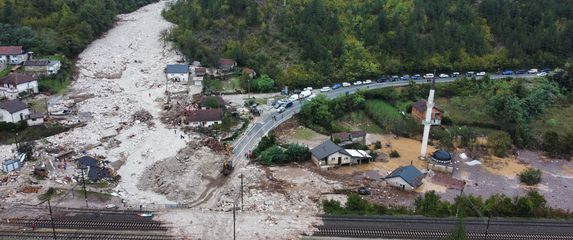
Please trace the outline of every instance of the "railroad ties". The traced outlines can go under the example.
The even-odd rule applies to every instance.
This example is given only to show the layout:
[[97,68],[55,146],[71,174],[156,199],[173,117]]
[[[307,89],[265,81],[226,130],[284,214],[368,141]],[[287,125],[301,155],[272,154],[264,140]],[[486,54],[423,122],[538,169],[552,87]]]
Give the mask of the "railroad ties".
[[[317,231],[311,236],[324,237],[363,238],[419,239],[445,239],[454,227],[457,221],[456,219],[412,217],[342,217],[325,216],[323,219],[324,225],[317,227]],[[532,220],[512,221],[508,221],[496,219],[490,223],[487,236],[487,240],[520,240],[524,239],[529,240],[535,239],[554,240],[573,240],[573,222],[567,221],[538,221]],[[487,224],[481,219],[465,219],[464,223],[468,239],[486,239],[485,229]]]

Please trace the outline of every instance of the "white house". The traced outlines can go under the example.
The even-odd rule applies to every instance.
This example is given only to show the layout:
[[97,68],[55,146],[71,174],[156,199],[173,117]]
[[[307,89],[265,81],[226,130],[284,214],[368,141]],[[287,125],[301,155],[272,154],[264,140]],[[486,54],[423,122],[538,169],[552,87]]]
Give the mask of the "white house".
[[24,69],[27,72],[32,72],[44,75],[50,75],[58,73],[61,67],[61,62],[56,60],[52,61],[48,60],[28,60],[23,63]]
[[189,125],[193,127],[211,127],[218,124],[222,124],[223,118],[223,113],[222,109],[219,108],[215,109],[207,109],[193,110],[185,112],[185,117],[184,122]]
[[414,190],[420,186],[425,175],[421,172],[415,167],[411,165],[403,166],[396,169],[394,171],[384,178],[388,185],[396,187],[402,190],[406,190],[410,191]]
[[0,103],[0,122],[5,122],[16,123],[20,121],[27,120],[30,113],[27,104],[19,100],[7,100]]
[[0,97],[5,97],[9,99],[16,99],[21,92],[27,92],[30,94],[35,94],[39,92],[38,88],[38,84],[37,77],[30,75],[23,74],[17,73],[12,73],[0,79]]
[[362,150],[348,149],[344,149],[337,145],[333,141],[328,140],[311,150],[312,159],[317,166],[327,168],[336,166],[347,165],[359,164],[365,162],[369,162],[372,158],[366,151]]
[[167,77],[169,80],[178,81],[188,81],[189,77],[189,66],[186,64],[169,64],[171,65],[167,65],[166,69]]
[[44,123],[44,114],[42,113],[38,113],[37,112],[29,114],[27,119],[26,119],[28,126],[32,126],[41,125]]
[[28,54],[23,50],[22,46],[0,46],[0,64],[4,64],[17,65],[27,60],[28,56]]

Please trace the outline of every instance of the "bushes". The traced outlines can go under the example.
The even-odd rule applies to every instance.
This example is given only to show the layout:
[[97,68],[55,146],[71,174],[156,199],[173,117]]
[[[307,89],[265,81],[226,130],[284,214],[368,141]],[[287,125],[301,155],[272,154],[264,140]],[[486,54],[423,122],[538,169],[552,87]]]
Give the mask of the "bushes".
[[282,164],[292,162],[300,162],[309,160],[311,157],[310,150],[306,147],[300,145],[294,144],[290,144],[285,146],[281,146],[277,145],[276,140],[274,134],[270,134],[263,137],[253,152],[253,157],[258,161],[266,165],[278,164]]
[[16,123],[2,122],[0,122],[0,132],[16,132],[21,131],[28,127],[27,122],[25,121],[20,121]]
[[399,152],[395,150],[392,150],[389,155],[390,158],[399,158],[400,156]]
[[340,202],[333,200],[322,200],[323,211],[327,214],[336,215],[379,215],[396,213],[400,213],[406,211],[402,208],[398,208],[395,210],[387,208],[381,205],[373,204],[369,203],[359,195],[355,193],[351,193],[353,194],[348,195],[347,201],[344,207],[341,206]]
[[542,173],[541,170],[533,168],[528,168],[519,174],[520,180],[521,182],[526,184],[529,185],[535,185],[541,182]]
[[492,151],[495,156],[501,157],[505,157],[512,146],[512,140],[510,136],[510,135],[505,132],[496,131],[488,135],[488,142],[487,140],[488,146]]
[[381,141],[376,141],[374,144],[374,148],[377,149],[381,149],[382,147]]

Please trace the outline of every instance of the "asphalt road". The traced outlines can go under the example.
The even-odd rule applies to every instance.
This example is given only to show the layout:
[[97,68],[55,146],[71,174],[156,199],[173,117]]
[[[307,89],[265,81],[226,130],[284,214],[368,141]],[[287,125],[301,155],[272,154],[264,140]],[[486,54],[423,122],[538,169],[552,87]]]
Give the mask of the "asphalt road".
[[[235,142],[233,146],[233,163],[236,167],[240,166],[243,161],[242,160],[249,151],[254,149],[262,137],[275,128],[281,123],[287,120],[300,111],[301,106],[307,101],[303,100],[295,102],[292,106],[281,113],[275,112],[265,117],[245,131],[242,137]],[[346,94],[352,94],[362,89],[375,89],[389,87],[405,86],[409,84],[409,81],[395,81],[391,82],[373,83],[366,85],[343,87],[325,93],[321,93],[318,89],[313,91],[314,94],[324,94],[327,98],[331,99]],[[489,75],[491,79],[516,78],[535,78],[535,75],[523,74],[525,75]],[[436,78],[436,83],[445,83],[454,81],[458,78]],[[429,84],[428,80],[423,79],[416,81],[416,84]],[[481,77],[477,77],[477,79],[481,79]],[[274,116],[277,120],[273,119]]]

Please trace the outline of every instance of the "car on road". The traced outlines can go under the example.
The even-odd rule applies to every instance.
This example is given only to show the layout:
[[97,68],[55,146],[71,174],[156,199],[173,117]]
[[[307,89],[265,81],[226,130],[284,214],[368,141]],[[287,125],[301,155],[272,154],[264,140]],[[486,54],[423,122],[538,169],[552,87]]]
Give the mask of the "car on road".
[[410,75],[403,75],[400,79],[403,81],[407,81],[410,80]]
[[472,77],[476,74],[475,73],[474,71],[470,71],[466,72],[465,76],[468,77]]
[[536,76],[541,77],[547,76],[549,74],[546,72],[539,72],[541,73],[537,73]]
[[486,74],[486,72],[482,71],[477,73],[476,72],[476,76],[485,76]]
[[526,72],[529,74],[537,74],[539,72],[538,69],[534,68],[531,69]]
[[417,80],[421,79],[421,75],[420,74],[416,74],[411,77],[413,80]]
[[458,72],[453,72],[452,75],[452,77],[457,77],[461,74]]
[[320,92],[327,92],[331,91],[331,88],[329,87],[324,87],[320,89]]
[[528,71],[524,69],[519,69],[521,70],[517,70],[515,73],[518,75],[521,75],[526,73]]
[[300,89],[294,89],[293,92],[295,94],[299,94],[303,91]]
[[504,70],[502,73],[502,75],[514,75],[514,71],[512,70]]
[[302,91],[299,95],[299,97],[300,99],[308,97],[311,95],[312,95],[312,91],[306,90],[304,91]]
[[350,87],[351,85],[351,84],[347,82],[343,82],[342,85],[344,87]]
[[357,81],[352,84],[354,85],[362,85],[362,81]]
[[302,90],[304,91],[311,91],[314,89],[311,87],[307,87]]
[[443,73],[438,76],[441,78],[447,78],[451,77],[447,74],[446,74]]
[[430,73],[428,73],[424,75],[424,79],[430,79],[434,78],[434,74]]
[[282,107],[287,108],[288,108],[292,106],[293,106],[293,102],[289,102],[287,103]]
[[400,79],[398,75],[395,75],[391,76],[391,81],[398,81]]
[[290,101],[288,102],[290,102],[294,101],[299,100],[300,96],[297,94],[293,94],[295,95],[291,95],[288,100]]
[[283,112],[287,109],[286,108],[281,106],[281,108],[280,106],[277,110],[278,113],[282,113]]
[[366,80],[362,83],[365,84],[371,84],[372,82],[373,81],[369,79],[367,80]]
[[361,195],[370,195],[371,193],[369,189],[365,187],[359,187],[357,190],[357,192]]
[[339,83],[337,83],[332,86],[332,90],[335,90],[343,86]]
[[551,72],[551,69],[549,68],[545,68],[540,72],[543,72],[547,73]]
[[383,76],[376,80],[376,82],[386,82],[391,78],[387,75],[383,75]]

